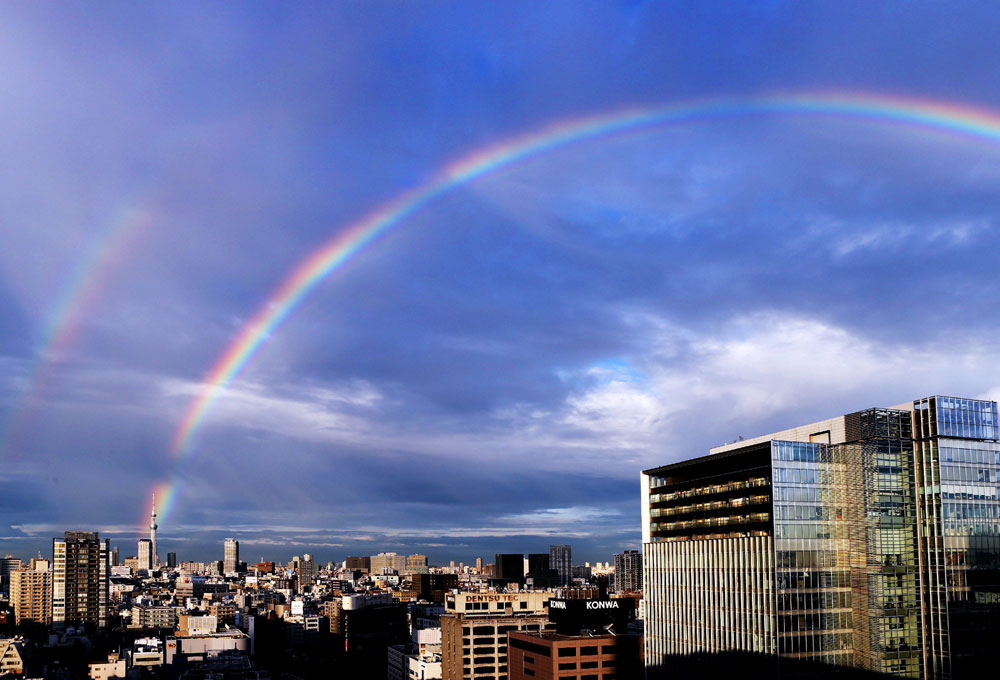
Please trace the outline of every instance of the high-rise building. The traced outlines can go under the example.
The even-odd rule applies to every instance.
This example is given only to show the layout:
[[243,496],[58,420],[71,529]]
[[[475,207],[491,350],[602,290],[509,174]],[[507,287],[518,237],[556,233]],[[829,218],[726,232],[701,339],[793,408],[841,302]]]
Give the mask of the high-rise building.
[[992,636],[981,634],[1000,618],[1000,507],[996,491],[1000,473],[1000,424],[996,402],[935,396],[888,408],[874,408],[714,448],[709,455],[642,472],[647,679],[668,676],[671,658],[696,652],[744,651],[918,678],[973,677],[975,669],[997,664],[999,653]]
[[31,621],[48,625],[52,624],[52,574],[48,568],[48,561],[40,560],[30,569],[23,568],[11,573],[10,601],[14,608],[16,625],[20,625],[24,622]]
[[318,569],[310,554],[305,554],[302,558],[295,556],[289,566],[296,572],[298,578],[297,591],[302,592],[304,588],[312,584],[316,576]]
[[561,580],[557,570],[550,568],[550,557],[549,553],[527,554],[527,571],[525,575],[525,582],[531,587],[537,589],[542,589],[558,587],[561,583]]
[[140,572],[151,573],[153,569],[153,558],[152,543],[150,539],[143,538],[138,541],[138,569]]
[[152,497],[150,522],[149,526],[151,549],[150,571],[154,570],[159,567],[159,559],[157,551],[157,531],[158,527],[156,519],[157,517],[155,506],[155,493]]
[[239,566],[239,542],[232,538],[226,538],[224,544],[224,550],[223,571],[224,575],[232,575],[236,574]]
[[523,554],[496,554],[495,561],[494,578],[524,585],[524,558]]
[[115,546],[112,552],[111,557],[111,566],[117,566],[121,565],[120,557],[119,554],[119,550],[117,546]]
[[358,570],[369,571],[371,568],[371,558],[367,556],[362,556],[354,557],[348,556],[345,561],[345,568],[348,570]]
[[169,569],[173,569],[177,567],[177,561],[175,552],[168,552],[167,557],[167,566]]
[[370,557],[370,569],[372,574],[394,573],[402,573],[406,568],[406,557],[393,552],[384,552]]
[[564,585],[570,583],[572,576],[572,549],[570,545],[561,545],[551,545],[549,555],[550,555],[549,564],[550,568],[554,569],[559,573],[560,584]]
[[81,625],[103,627],[107,624],[107,611],[110,543],[108,539],[101,541],[97,532],[66,531],[63,538],[53,538],[53,561],[52,623],[56,628],[63,628],[68,625]]
[[10,583],[9,574],[21,568],[22,562],[20,558],[16,558],[9,554],[0,559],[0,593],[8,593]]
[[444,602],[447,591],[459,588],[458,574],[412,574],[410,590],[413,600],[417,601],[438,602]]
[[615,591],[620,593],[629,592],[640,592],[642,588],[642,556],[640,552],[635,550],[628,550],[614,556],[615,570]]
[[426,555],[417,554],[413,554],[406,557],[406,571],[411,574],[423,574],[428,572],[428,564]]
[[476,560],[476,570],[481,571],[483,567],[483,561],[482,557],[477,557]]
[[538,632],[555,630],[556,625],[548,620],[547,604],[553,593],[536,591],[517,593],[447,593],[445,607],[446,615],[441,617],[442,675],[443,680],[463,680],[467,679],[502,680],[508,677],[508,633],[513,631]]

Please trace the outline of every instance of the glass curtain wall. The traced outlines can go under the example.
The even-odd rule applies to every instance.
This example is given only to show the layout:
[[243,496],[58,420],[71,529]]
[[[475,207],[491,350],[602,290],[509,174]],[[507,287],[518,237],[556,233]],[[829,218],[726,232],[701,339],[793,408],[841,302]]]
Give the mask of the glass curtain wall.
[[908,412],[874,409],[857,414],[864,439],[858,443],[834,445],[772,441],[773,489],[779,651],[782,655],[839,665],[849,665],[906,677],[922,677],[918,550],[915,484]]

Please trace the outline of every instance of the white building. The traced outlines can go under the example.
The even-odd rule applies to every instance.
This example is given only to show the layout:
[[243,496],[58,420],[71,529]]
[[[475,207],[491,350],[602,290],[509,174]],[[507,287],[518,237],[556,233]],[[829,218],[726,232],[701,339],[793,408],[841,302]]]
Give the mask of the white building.
[[387,656],[387,680],[440,680],[442,676],[441,653],[427,654],[412,653],[412,648],[402,645],[388,647]]
[[116,653],[109,653],[107,662],[89,664],[89,677],[93,680],[109,680],[113,678],[127,678],[126,664],[126,660],[122,658]]

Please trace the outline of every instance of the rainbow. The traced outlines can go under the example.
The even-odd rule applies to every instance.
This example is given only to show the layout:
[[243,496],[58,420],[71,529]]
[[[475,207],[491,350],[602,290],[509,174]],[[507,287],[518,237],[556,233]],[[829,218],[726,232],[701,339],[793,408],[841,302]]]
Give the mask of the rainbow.
[[131,203],[117,211],[115,217],[80,259],[75,271],[64,286],[58,301],[45,324],[41,342],[22,388],[0,431],[0,457],[16,444],[18,433],[29,410],[41,398],[56,366],[67,358],[80,335],[83,324],[99,301],[113,274],[124,260],[139,235],[149,228],[152,218],[151,213]]
[[581,141],[672,124],[738,116],[783,114],[832,116],[884,122],[1000,143],[1000,114],[961,104],[892,96],[830,92],[825,93],[783,94],[692,101],[647,108],[639,108],[557,122],[540,130],[483,147],[450,164],[429,181],[394,198],[336,233],[297,265],[250,318],[203,379],[198,393],[190,402],[173,437],[169,451],[179,461],[192,454],[191,438],[211,407],[261,347],[318,284],[386,232],[453,189],[546,152]]

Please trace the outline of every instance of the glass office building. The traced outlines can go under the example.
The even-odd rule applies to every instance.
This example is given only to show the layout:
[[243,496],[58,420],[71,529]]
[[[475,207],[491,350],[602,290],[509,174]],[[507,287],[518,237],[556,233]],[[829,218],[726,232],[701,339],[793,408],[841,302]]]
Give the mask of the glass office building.
[[948,677],[968,660],[983,659],[992,651],[988,632],[1000,610],[998,480],[997,406],[993,401],[932,397],[892,408],[871,409],[713,449],[710,455],[645,471],[642,475],[644,502],[644,560],[647,667],[666,666],[670,656],[695,652],[742,651],[913,677]]

